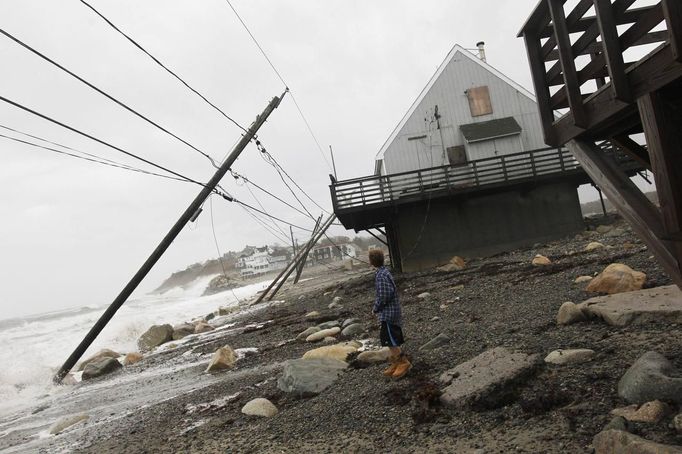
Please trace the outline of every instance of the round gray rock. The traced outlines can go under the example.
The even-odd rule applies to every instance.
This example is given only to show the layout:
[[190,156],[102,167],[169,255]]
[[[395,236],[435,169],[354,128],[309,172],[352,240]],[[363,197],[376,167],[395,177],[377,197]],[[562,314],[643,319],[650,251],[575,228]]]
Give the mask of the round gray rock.
[[173,330],[172,326],[168,324],[162,325],[154,325],[147,330],[138,340],[138,348],[143,352],[151,350],[156,347],[172,340]]
[[674,369],[673,365],[663,356],[657,352],[649,351],[642,355],[626,372],[618,383],[618,395],[631,403],[641,404],[654,400],[673,401],[682,404],[682,374]]
[[117,359],[111,358],[106,358],[99,361],[87,364],[83,371],[82,378],[83,380],[87,380],[105,375],[123,367]]
[[359,323],[355,323],[348,326],[342,330],[342,335],[348,337],[352,337],[358,335],[359,335],[365,332],[365,326]]
[[278,388],[283,391],[299,397],[315,396],[332,384],[338,377],[349,365],[345,362],[329,358],[314,358],[312,359],[301,359],[291,360],[286,363],[283,369],[283,374],[278,380]]

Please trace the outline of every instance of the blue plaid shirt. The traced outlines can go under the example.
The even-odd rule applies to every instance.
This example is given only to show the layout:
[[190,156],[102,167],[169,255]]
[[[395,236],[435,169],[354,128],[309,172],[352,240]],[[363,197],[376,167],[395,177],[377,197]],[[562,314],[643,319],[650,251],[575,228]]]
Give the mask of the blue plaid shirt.
[[386,322],[400,326],[401,324],[401,310],[395,283],[388,269],[383,266],[377,269],[375,278],[376,292],[376,298],[373,307],[373,312],[377,315],[380,322]]

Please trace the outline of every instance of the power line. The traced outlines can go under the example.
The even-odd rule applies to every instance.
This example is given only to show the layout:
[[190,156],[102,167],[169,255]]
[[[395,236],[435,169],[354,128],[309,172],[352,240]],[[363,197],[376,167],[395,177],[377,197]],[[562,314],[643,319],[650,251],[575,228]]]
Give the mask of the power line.
[[4,97],[0,95],[0,100],[48,121],[92,140],[124,154],[134,158],[147,164],[183,179],[201,186],[203,187],[204,184],[172,170],[141,157],[93,136],[45,115]]
[[245,132],[247,132],[247,130],[235,120],[191,86],[173,71],[160,61],[126,33],[121,30],[106,17],[91,5],[85,1],[81,0],[82,3],[89,8],[102,19],[111,27],[154,61],[158,65],[174,77],[185,86],[228,120]]
[[[239,200],[224,192],[217,191],[216,189],[215,193],[219,195],[229,202],[235,202],[263,215],[266,216],[303,231],[312,232],[312,230],[307,228],[303,227],[297,225],[265,212],[258,209],[246,203]],[[224,191],[222,187],[220,188]]]
[[[210,216],[211,220],[211,227],[213,235],[214,242],[223,273],[227,285],[229,285],[229,279],[227,275],[225,266],[223,261],[223,257],[218,243],[217,236],[215,230],[213,210],[212,197],[209,195]],[[232,288],[231,287],[230,290],[235,298],[240,305],[241,301]]]
[[234,171],[231,171],[232,175],[235,179],[242,179],[246,184],[250,184],[273,198],[277,200],[296,211],[301,214],[305,216],[309,216],[310,215],[302,211],[298,208],[292,205],[286,201],[264,188],[254,182],[250,179]]
[[23,47],[81,82],[138,117],[191,148],[199,153],[208,159],[214,167],[218,167],[216,163],[211,156],[196,147],[158,124],[102,90],[48,57],[0,28],[0,33],[12,40]]
[[[245,186],[253,198],[263,211],[265,211],[265,208],[260,201],[256,196],[248,185]],[[277,229],[284,235],[286,236],[286,232],[272,219],[270,217],[270,220],[275,227]]]
[[51,141],[38,136],[34,135],[0,124],[0,128],[2,128],[12,132],[44,142],[52,145],[79,153],[96,159],[123,166],[132,167],[107,158],[96,155],[78,150],[68,146],[61,144],[57,142]]
[[226,1],[252,40],[284,86],[290,91],[292,99],[299,114],[303,120],[319,151],[322,156],[325,163],[330,170],[333,170],[320,144],[300,106],[296,100],[288,85],[265,51],[234,7],[230,1],[231,0],[226,0]]
[[[330,215],[329,211],[324,208],[320,205],[295,181],[277,161],[269,152],[257,142],[262,155],[266,161],[271,165],[279,172],[281,171],[311,202],[326,213]],[[314,220],[314,217],[308,212],[308,213]],[[279,177],[283,179],[281,173]],[[285,181],[285,186],[289,187],[286,183]],[[304,205],[304,210],[308,211],[305,207]],[[297,200],[299,199],[295,196]]]
[[226,1],[240,22],[262,54],[285,87],[289,88],[288,85],[283,78],[266,53],[241,17],[236,10],[230,1],[231,0],[226,0]]
[[[122,169],[141,173],[184,182],[190,182],[187,180],[168,175],[164,175],[129,166],[113,162],[107,162],[101,159],[97,159],[89,157],[83,156],[68,152],[37,144],[31,142],[1,134],[0,137],[38,148],[64,155],[83,160],[108,166]],[[89,156],[95,156],[88,153],[81,152]]]

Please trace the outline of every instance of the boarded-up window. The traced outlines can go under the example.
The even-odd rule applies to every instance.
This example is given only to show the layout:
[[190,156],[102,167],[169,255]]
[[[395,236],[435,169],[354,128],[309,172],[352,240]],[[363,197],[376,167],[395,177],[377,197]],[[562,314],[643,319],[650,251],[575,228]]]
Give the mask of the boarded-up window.
[[448,147],[447,150],[448,159],[451,166],[463,165],[467,163],[465,148],[463,145],[458,146]]
[[473,117],[485,115],[493,113],[488,86],[481,86],[468,89],[467,93],[471,114]]

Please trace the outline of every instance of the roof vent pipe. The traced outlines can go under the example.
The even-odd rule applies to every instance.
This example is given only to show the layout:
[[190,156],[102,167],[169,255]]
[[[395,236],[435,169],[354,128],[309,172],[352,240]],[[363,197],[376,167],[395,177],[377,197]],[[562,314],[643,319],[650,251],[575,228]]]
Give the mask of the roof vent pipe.
[[485,43],[482,41],[481,41],[476,44],[476,45],[479,51],[479,57],[483,62],[487,62],[485,52]]

